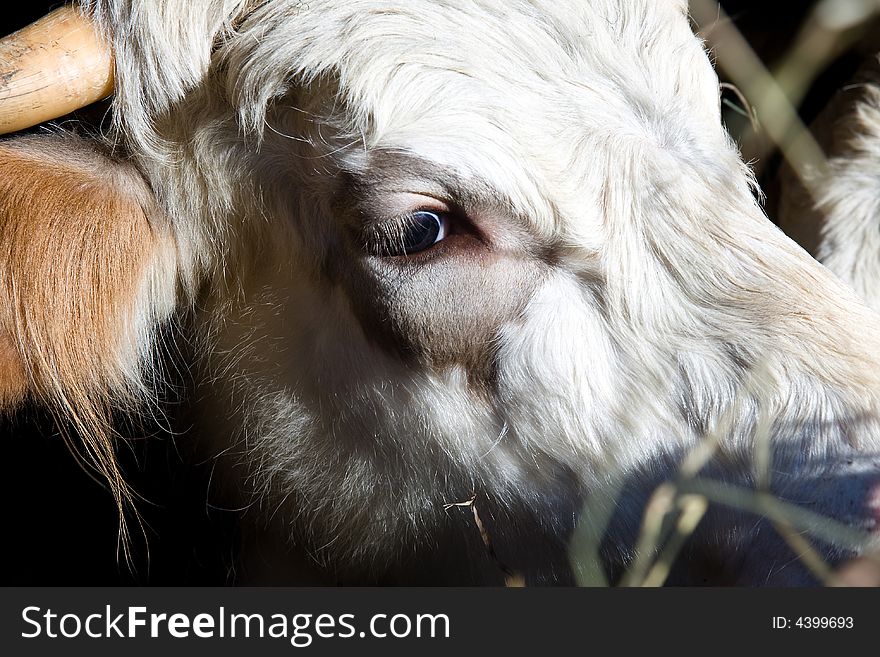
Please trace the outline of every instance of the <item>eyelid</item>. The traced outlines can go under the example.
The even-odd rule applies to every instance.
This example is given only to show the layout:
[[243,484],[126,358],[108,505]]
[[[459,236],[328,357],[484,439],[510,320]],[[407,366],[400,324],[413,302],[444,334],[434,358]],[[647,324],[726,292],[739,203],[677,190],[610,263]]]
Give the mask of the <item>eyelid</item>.
[[404,196],[412,199],[412,209],[406,214],[411,214],[420,210],[425,210],[433,212],[451,213],[453,211],[452,206],[441,198],[428,193],[406,191],[401,193]]
[[[361,236],[363,250],[371,255],[379,257],[410,257],[423,252],[444,239],[449,234],[450,216],[448,212],[440,212],[421,208],[396,218],[373,223],[364,229]],[[439,232],[430,243],[423,239],[429,237],[428,233],[420,234],[421,228],[430,229],[415,217],[420,215],[429,215],[439,223]]]
[[477,217],[474,217],[454,199],[447,195],[441,195],[443,191],[415,191],[403,188],[406,190],[382,191],[373,195],[359,197],[355,209],[354,222],[351,226],[353,236],[360,250],[373,255],[379,255],[375,247],[390,235],[399,234],[416,212],[424,211],[444,216],[446,232],[443,242],[450,238],[468,238],[483,244],[487,248],[491,248],[491,241],[481,227]]
[[360,220],[356,230],[368,234],[379,229],[404,222],[415,213],[419,211],[426,211],[438,214],[458,215],[456,208],[450,203],[430,194],[406,191],[372,199],[369,203],[361,203],[359,210]]

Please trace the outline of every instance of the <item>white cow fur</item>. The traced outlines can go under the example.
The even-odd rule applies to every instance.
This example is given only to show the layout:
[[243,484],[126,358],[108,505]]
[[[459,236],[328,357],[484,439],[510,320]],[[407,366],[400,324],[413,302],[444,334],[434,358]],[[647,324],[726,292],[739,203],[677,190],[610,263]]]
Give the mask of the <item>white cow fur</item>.
[[858,93],[859,97],[850,113],[837,119],[844,120],[849,139],[829,161],[826,171],[816,172],[814,179],[817,212],[821,215],[822,227],[816,257],[843,280],[847,282],[872,309],[880,311],[880,231],[877,218],[880,214],[880,145],[880,89],[875,82],[866,82],[848,94]]
[[[115,44],[117,79],[115,137],[146,177],[175,228],[183,307],[194,302],[203,433],[212,454],[226,453],[242,487],[253,492],[277,529],[321,562],[381,573],[416,544],[441,544],[434,529],[448,517],[443,507],[478,492],[508,518],[498,531],[516,535],[517,523],[551,524],[561,497],[595,495],[614,473],[664,472],[727,414],[734,419],[721,447],[727,463],[750,461],[758,418],[770,418],[776,455],[773,467],[794,490],[799,473],[830,471],[849,459],[851,476],[871,471],[879,457],[880,338],[877,318],[845,287],[771,225],[753,198],[753,181],[720,123],[718,81],[679,0],[334,0],[284,1],[95,0],[86,4]],[[407,320],[420,309],[438,318],[438,343],[479,309],[498,301],[489,283],[524,276],[535,285],[522,308],[504,321],[483,348],[492,351],[495,369],[489,389],[475,390],[465,365],[433,366],[424,358],[403,359],[374,339],[353,308],[364,300],[326,276],[326,262],[339,257],[339,180],[369,171],[376,156],[410,154],[475,186],[489,187],[503,213],[481,218],[492,231],[491,258],[477,270],[486,286],[458,277],[455,258],[392,271],[377,256],[362,256],[367,278],[397,283],[386,312]],[[753,477],[747,464],[727,478],[746,484]],[[552,259],[535,256],[536,244],[552,252]],[[568,525],[580,498],[568,502]],[[749,372],[771,372],[755,384]],[[875,518],[854,520],[870,530]]]

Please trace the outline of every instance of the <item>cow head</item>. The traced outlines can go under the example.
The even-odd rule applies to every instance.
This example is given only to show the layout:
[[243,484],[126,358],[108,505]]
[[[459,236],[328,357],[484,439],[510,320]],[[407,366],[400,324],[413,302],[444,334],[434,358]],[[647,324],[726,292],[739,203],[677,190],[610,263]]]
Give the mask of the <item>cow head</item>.
[[[321,560],[381,572],[414,545],[432,545],[457,526],[444,507],[477,495],[491,511],[494,531],[513,545],[536,533],[540,543],[564,544],[580,504],[619,474],[645,480],[674,471],[681,456],[723,426],[722,451],[737,481],[752,479],[751,459],[761,425],[770,427],[779,469],[792,470],[860,448],[877,449],[877,339],[872,316],[835,280],[773,227],[754,201],[752,179],[720,124],[717,79],[680,1],[517,2],[270,1],[261,3],[87,3],[116,56],[114,141],[135,167],[108,189],[115,199],[146,183],[151,197],[138,205],[151,241],[136,240],[138,254],[156,254],[126,290],[111,328],[122,332],[145,316],[150,327],[169,314],[168,298],[192,305],[202,429],[213,453],[225,452],[241,489],[260,500],[288,539]],[[34,363],[21,335],[31,322],[18,316],[6,335],[31,389],[53,362]],[[148,337],[124,344],[142,378]]]

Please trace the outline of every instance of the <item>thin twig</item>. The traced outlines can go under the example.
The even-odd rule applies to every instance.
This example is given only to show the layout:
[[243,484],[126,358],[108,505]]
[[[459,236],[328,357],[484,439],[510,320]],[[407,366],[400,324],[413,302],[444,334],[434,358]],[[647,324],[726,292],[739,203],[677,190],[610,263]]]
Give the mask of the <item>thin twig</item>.
[[[781,85],[770,72],[715,0],[690,0],[690,12],[696,23],[702,27],[701,34],[710,42],[716,55],[718,63],[747,98],[756,110],[759,120],[767,135],[780,150],[806,188],[811,189],[814,172],[824,170],[826,163],[825,154],[801,120],[792,102]],[[766,161],[770,149],[768,144],[759,144],[754,147],[758,162]]]
[[513,588],[525,587],[525,582],[522,575],[513,571],[505,564],[501,561],[496,552],[488,530],[480,517],[476,503],[476,494],[466,502],[452,503],[444,505],[445,510],[455,507],[466,507],[470,508],[475,523],[478,529],[480,536],[489,556],[499,569],[504,574],[505,586]]

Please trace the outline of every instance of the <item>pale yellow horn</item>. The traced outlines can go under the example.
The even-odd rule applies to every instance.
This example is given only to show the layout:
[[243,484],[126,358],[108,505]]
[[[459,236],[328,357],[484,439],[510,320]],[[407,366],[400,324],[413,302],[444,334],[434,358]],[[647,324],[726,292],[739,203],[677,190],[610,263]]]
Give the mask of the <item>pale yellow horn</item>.
[[34,23],[0,40],[0,134],[17,131],[64,115],[110,95],[113,90],[113,61],[111,49],[87,18],[72,7],[61,7]]

